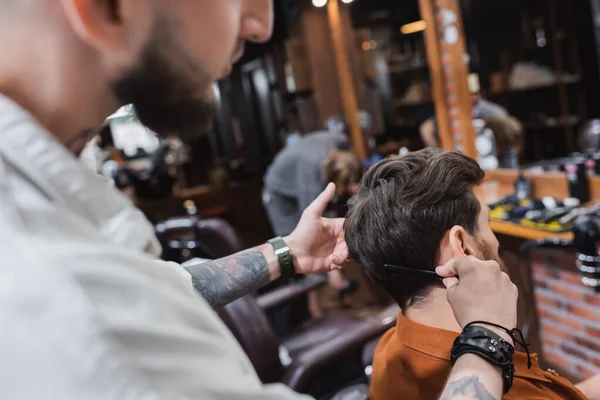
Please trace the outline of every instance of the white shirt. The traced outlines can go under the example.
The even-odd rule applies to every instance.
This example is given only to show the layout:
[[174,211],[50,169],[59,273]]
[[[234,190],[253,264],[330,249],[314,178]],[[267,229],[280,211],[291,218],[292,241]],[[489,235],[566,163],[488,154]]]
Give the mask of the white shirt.
[[85,167],[28,114],[14,103],[0,95],[0,398],[8,400],[37,400],[230,399],[304,399],[281,385],[263,386],[240,346],[210,307],[192,288],[189,276],[177,265],[158,261],[154,255],[160,250],[151,226],[129,200],[103,179]]

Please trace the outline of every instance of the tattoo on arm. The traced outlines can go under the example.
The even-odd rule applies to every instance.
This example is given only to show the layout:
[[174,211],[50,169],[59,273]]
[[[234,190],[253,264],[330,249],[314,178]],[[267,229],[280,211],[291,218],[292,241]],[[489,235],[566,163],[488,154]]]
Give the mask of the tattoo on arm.
[[191,274],[194,287],[206,300],[212,307],[223,306],[263,286],[270,281],[270,273],[267,261],[258,247],[238,253],[228,257],[188,267],[187,271]]
[[482,383],[480,382],[478,376],[471,376],[465,377],[455,381],[450,381],[447,385],[440,399],[441,400],[456,400],[460,399],[477,400],[496,400],[488,391]]

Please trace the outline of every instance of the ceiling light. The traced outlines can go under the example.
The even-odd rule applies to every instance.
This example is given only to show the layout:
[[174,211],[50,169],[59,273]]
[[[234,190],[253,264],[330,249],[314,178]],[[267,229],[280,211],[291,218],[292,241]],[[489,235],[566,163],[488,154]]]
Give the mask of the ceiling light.
[[312,4],[316,7],[322,7],[326,5],[327,4],[327,0],[312,0]]
[[343,3],[348,4],[353,2],[355,0],[342,0]]
[[418,32],[425,30],[427,25],[425,21],[421,20],[418,21],[403,25],[400,29],[402,34],[410,34]]

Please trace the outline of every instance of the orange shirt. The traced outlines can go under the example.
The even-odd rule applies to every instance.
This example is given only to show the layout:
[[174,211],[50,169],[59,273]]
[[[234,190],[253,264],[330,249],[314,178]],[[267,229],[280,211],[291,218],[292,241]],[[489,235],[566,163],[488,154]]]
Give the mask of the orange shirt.
[[[408,320],[400,313],[396,327],[389,330],[382,338],[375,352],[370,393],[371,400],[395,400],[399,399],[424,400],[439,399],[451,371],[450,352],[457,333],[418,324]],[[536,354],[531,356],[533,366],[528,370],[526,353],[515,352],[514,361],[516,371],[513,386],[503,399],[508,400],[515,399],[586,400],[585,396],[566,379],[554,373],[544,371],[539,367]]]

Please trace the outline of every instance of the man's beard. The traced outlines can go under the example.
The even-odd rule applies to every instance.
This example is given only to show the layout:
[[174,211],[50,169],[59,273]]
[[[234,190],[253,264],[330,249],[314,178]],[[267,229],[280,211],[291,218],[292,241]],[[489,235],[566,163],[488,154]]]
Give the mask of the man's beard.
[[485,261],[496,261],[500,267],[503,272],[508,273],[508,269],[503,261],[500,257],[498,253],[493,251],[490,245],[483,241],[478,240],[479,250],[481,254],[481,259]]
[[216,112],[215,99],[207,92],[211,89],[212,81],[198,64],[192,61],[175,37],[176,26],[174,22],[164,19],[157,23],[152,36],[142,53],[137,65],[113,83],[113,92],[121,104],[133,104],[140,122],[162,137],[175,135],[183,138],[197,136],[202,133],[212,121]]

